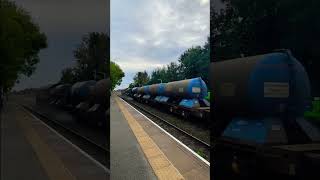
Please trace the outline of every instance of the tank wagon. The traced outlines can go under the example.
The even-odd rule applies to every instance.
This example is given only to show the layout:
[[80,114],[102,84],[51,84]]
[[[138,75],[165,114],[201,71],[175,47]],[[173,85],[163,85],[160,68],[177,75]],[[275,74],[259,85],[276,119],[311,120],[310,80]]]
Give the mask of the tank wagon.
[[68,100],[70,95],[69,90],[71,86],[70,84],[58,84],[60,85],[55,85],[51,87],[49,92],[50,98],[50,104],[55,104],[60,106],[60,105],[64,104]]
[[110,94],[111,96],[110,90],[111,84],[110,79],[103,79],[99,81],[98,81],[92,89],[92,97],[90,98],[89,99],[88,103],[90,108],[89,109],[85,109],[84,113],[88,114],[89,118],[87,119],[93,120],[95,124],[96,123],[101,124],[101,123],[105,123],[107,121],[101,121],[101,119],[106,119],[106,115],[108,116],[110,105]]
[[[303,67],[292,55],[290,51],[286,50],[280,50],[272,53],[217,62],[211,63],[210,72],[211,84],[212,92],[214,93],[213,100],[215,108],[215,115],[213,123],[213,135],[216,140],[215,146],[215,151],[216,175],[239,174],[247,176],[253,172],[266,172],[284,175],[292,174],[290,167],[295,166],[294,175],[303,168],[300,157],[307,156],[311,150],[320,150],[320,146],[307,147],[306,144],[314,143],[320,141],[320,131],[316,126],[303,117],[303,113],[309,105],[310,101],[310,86],[308,76]],[[311,162],[309,158],[302,160],[305,162]],[[269,162],[264,164],[259,164],[259,162]]]
[[204,98],[207,94],[207,87],[204,81],[200,78],[193,78],[184,80],[165,83],[154,84],[136,88],[131,90],[131,95],[135,100],[140,101],[146,103],[150,103],[153,105],[161,105],[161,107],[166,107],[170,112],[179,114],[184,117],[195,116],[201,118],[208,118],[210,111],[210,103]]
[[70,90],[71,96],[71,101],[72,105],[76,105],[83,101],[89,100],[87,99],[91,97],[92,97],[93,93],[93,89],[96,83],[96,81],[92,80],[90,81],[88,81],[78,82],[73,85],[72,86]]
[[[54,104],[67,110],[71,110],[71,112],[75,115],[77,120],[87,120],[91,123],[102,125],[105,125],[107,120],[106,116],[109,109],[110,89],[110,79],[103,79],[95,82],[94,80],[88,81],[78,82],[72,85],[68,84],[61,84],[50,87],[48,91],[50,102],[50,104]],[[41,95],[43,96],[44,92],[43,90]]]

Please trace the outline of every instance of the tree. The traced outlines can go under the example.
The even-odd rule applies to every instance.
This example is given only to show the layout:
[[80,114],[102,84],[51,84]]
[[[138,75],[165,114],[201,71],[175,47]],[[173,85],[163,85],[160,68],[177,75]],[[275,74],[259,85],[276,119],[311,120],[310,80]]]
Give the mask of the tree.
[[135,87],[134,83],[130,83],[128,87],[129,88],[134,88]]
[[189,49],[182,54],[179,59],[179,61],[181,64],[181,70],[184,79],[188,79],[197,77],[201,77],[207,84],[209,81],[209,71],[210,57],[210,53],[209,46],[207,45],[203,48],[199,46],[193,47]]
[[111,90],[113,90],[116,86],[121,84],[122,80],[122,79],[125,75],[121,68],[114,62],[111,61],[110,64],[110,72],[111,86]]
[[[83,36],[82,41],[78,47],[74,51],[74,56],[76,59],[76,67],[72,69],[74,77],[72,78],[73,82],[80,81],[85,81],[94,79],[99,80],[105,78],[109,75],[110,71],[109,60],[109,38],[107,34],[105,33],[92,32]],[[61,82],[66,79],[69,77],[63,77],[66,75],[70,76],[72,74],[65,73],[71,71],[68,69],[62,72],[62,76],[60,80]],[[103,73],[105,76],[104,78]]]
[[109,56],[109,46],[108,41],[109,43],[109,38],[107,34],[105,33],[91,32],[84,36],[81,43],[78,47],[74,52],[74,56],[76,59],[79,71],[79,76],[81,80],[89,80],[94,78],[94,71],[101,72],[108,74],[109,74],[109,62],[108,64]]
[[318,41],[320,38],[320,21],[316,20],[320,13],[319,9],[320,5],[320,1],[312,0],[307,1],[295,0],[271,0],[267,1],[251,0],[224,0],[225,8],[218,12],[211,12],[211,29],[213,41],[212,46],[214,56],[212,57],[214,61],[240,57],[242,55],[248,56],[270,52],[276,49],[290,49],[295,57],[303,64],[307,71],[312,84],[313,94],[319,94],[319,85],[320,79],[317,73],[320,66],[319,60],[320,56]]
[[23,75],[27,76],[31,76],[35,70],[36,65],[39,61],[39,57],[38,54],[40,50],[47,47],[47,40],[45,34],[40,32],[38,25],[34,23],[29,13],[20,7],[19,7],[13,2],[6,0],[2,0],[0,3],[0,72],[0,88],[5,92],[9,91],[19,79]]
[[61,83],[67,83],[72,84],[77,81],[77,78],[75,72],[77,71],[73,68],[67,68],[62,71],[62,76],[60,80]]
[[145,71],[141,72],[137,72],[133,79],[135,81],[133,82],[135,86],[142,86],[147,84],[150,78],[149,77],[148,73]]
[[163,68],[158,68],[152,71],[150,79],[147,84],[151,85],[152,84],[156,84],[161,82],[162,81],[164,83],[168,82],[167,79],[167,71],[166,67],[161,67]]
[[167,75],[166,79],[168,82],[175,81],[183,79],[181,68],[182,67],[178,64],[174,62],[172,62],[167,66],[166,77]]

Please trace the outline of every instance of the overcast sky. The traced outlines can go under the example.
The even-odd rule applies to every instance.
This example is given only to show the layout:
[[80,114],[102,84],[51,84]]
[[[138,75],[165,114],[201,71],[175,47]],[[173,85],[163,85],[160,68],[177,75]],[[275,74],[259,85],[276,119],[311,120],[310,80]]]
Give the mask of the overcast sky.
[[130,0],[111,0],[111,59],[117,63],[124,70],[125,74],[122,83],[118,88],[125,88],[133,81],[133,77],[136,72],[146,70],[149,72],[156,68],[167,64],[173,61],[177,61],[179,56],[187,49],[193,46],[204,45],[210,30],[209,14],[210,10],[209,0]]
[[19,90],[21,89],[33,87],[39,87],[51,83],[57,82],[60,78],[62,69],[74,65],[73,51],[80,42],[83,35],[89,32],[107,32],[109,35],[109,8],[110,10],[108,0],[15,0],[16,3],[28,11],[29,11],[34,20],[40,27],[41,31],[47,35],[48,41],[48,48],[41,51],[40,54],[40,61],[34,74],[29,78],[22,78],[20,83],[13,88]]

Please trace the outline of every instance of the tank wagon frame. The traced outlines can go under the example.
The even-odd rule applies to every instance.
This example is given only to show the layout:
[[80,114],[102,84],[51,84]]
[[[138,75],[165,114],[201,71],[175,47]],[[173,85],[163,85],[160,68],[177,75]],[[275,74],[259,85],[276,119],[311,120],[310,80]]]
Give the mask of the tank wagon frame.
[[193,78],[184,80],[171,82],[167,83],[154,84],[141,87],[135,87],[131,89],[126,89],[125,94],[131,97],[135,100],[142,103],[148,104],[151,106],[167,110],[171,113],[177,114],[182,116],[185,118],[189,118],[194,117],[206,120],[209,120],[210,110],[210,104],[205,98],[207,95],[207,87],[204,81],[200,78]]

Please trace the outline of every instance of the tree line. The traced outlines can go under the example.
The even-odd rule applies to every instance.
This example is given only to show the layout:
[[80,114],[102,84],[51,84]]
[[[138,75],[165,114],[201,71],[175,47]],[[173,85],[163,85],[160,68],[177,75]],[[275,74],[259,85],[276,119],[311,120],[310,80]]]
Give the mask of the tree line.
[[137,72],[134,77],[132,82],[129,86],[129,88],[141,86],[146,85],[155,84],[163,82],[164,83],[180,80],[193,78],[197,77],[201,77],[208,85],[209,81],[209,75],[210,53],[210,42],[208,37],[205,45],[192,47],[183,52],[178,59],[178,62],[172,62],[163,67],[154,69],[150,75],[145,71]]

